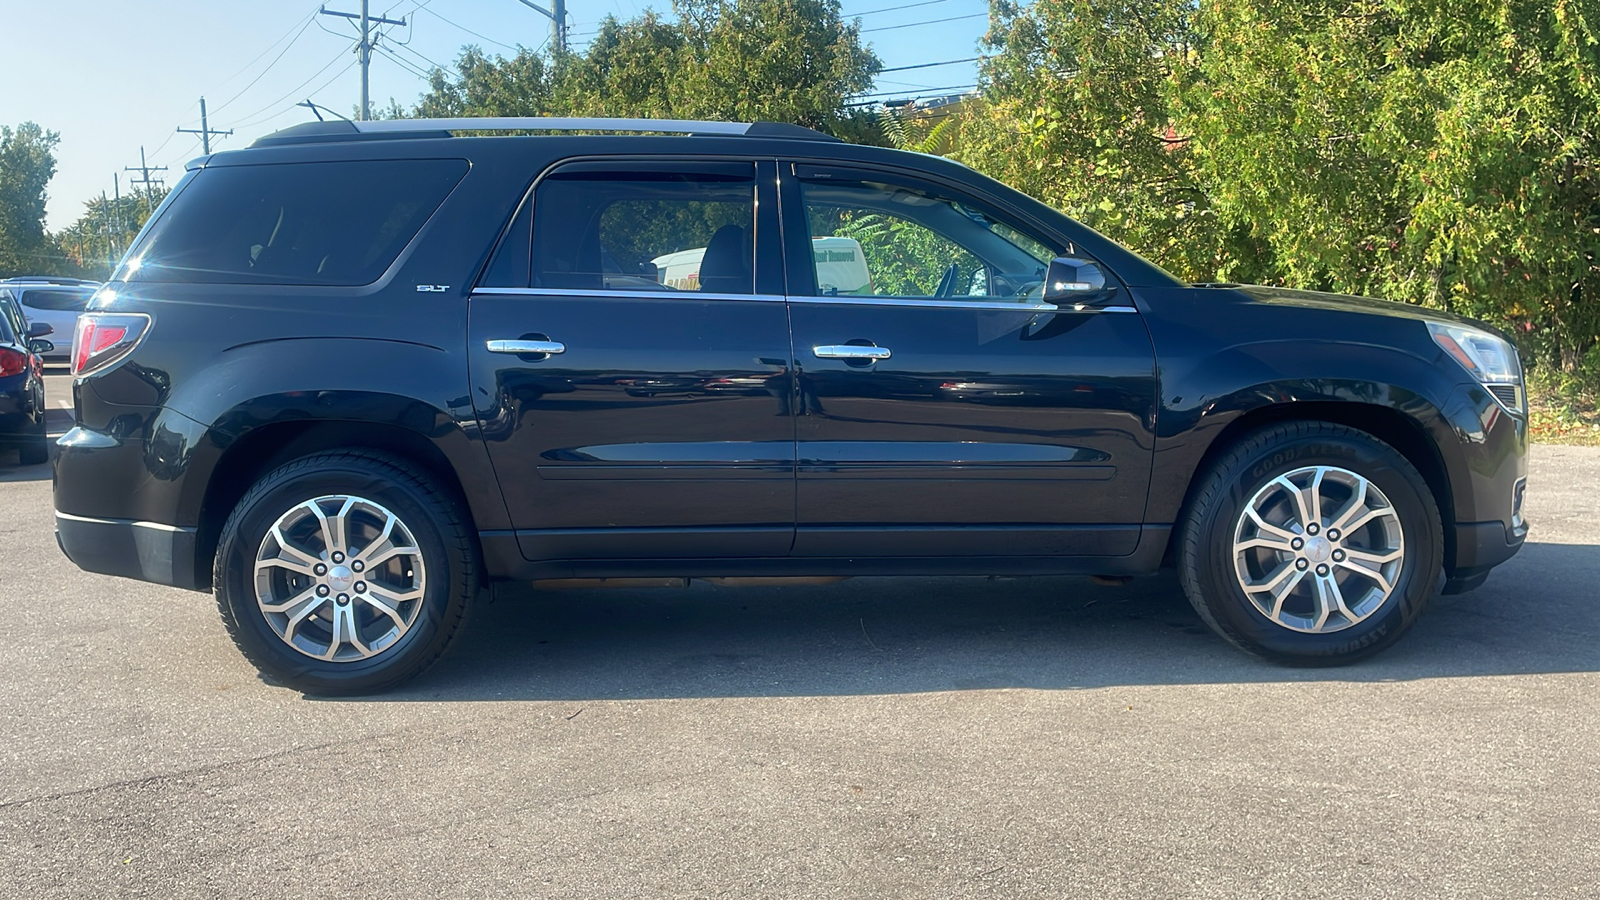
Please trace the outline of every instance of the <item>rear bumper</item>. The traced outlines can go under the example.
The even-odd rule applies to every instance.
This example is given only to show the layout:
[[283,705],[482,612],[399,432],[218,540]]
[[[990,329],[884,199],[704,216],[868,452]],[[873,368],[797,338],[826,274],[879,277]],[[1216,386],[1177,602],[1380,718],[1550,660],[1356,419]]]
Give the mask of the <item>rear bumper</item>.
[[58,544],[69,560],[86,571],[131,578],[192,590],[206,591],[209,586],[196,584],[195,548],[196,530],[143,521],[92,518],[56,512],[56,529]]

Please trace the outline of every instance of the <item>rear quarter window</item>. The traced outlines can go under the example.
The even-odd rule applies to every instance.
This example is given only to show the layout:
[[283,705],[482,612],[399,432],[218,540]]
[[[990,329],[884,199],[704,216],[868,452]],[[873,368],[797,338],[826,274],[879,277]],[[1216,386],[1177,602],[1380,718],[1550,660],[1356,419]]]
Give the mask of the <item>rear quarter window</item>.
[[123,271],[127,281],[347,286],[371,284],[389,267],[468,170],[465,160],[431,159],[300,163],[212,167],[199,171],[136,247]]

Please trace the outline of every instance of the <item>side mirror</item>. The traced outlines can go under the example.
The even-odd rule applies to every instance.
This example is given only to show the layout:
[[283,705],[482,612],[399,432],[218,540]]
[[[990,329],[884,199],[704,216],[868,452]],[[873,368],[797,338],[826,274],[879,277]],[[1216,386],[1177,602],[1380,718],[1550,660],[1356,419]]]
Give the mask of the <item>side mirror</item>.
[[53,326],[44,322],[36,322],[29,325],[26,333],[26,337],[31,338],[38,338],[46,336],[53,333]]
[[[33,354],[42,355],[50,353],[55,350],[55,344],[51,341],[40,338],[33,338],[28,343],[29,349]],[[50,326],[44,326],[48,329]]]
[[1108,282],[1098,263],[1091,260],[1074,257],[1057,257],[1048,265],[1043,296],[1045,302],[1081,308],[1103,302],[1113,294],[1116,288]]

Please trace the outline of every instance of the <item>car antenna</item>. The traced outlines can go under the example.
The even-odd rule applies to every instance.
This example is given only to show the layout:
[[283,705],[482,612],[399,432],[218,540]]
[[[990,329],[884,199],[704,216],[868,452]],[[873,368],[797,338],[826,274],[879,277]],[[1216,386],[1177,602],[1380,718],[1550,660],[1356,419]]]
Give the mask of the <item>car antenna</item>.
[[342,120],[349,122],[348,118],[327,107],[318,105],[308,99],[294,105],[306,107],[312,111],[319,121],[326,121],[319,111],[322,110],[331,114]]

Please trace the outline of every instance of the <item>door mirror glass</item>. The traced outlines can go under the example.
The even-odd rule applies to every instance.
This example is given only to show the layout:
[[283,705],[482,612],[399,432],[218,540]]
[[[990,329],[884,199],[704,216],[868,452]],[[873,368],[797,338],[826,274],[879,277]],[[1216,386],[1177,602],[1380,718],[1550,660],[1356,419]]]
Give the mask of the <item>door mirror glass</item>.
[[1082,305],[1103,302],[1116,288],[1109,284],[1099,264],[1091,260],[1075,257],[1059,257],[1049,262],[1043,298],[1047,302],[1063,305]]
[[53,326],[44,322],[37,322],[29,325],[27,332],[27,337],[32,338],[38,338],[46,336],[53,333]]
[[37,355],[42,355],[50,353],[54,351],[55,347],[54,343],[48,340],[40,338],[36,338],[29,341],[29,347],[31,352]]

